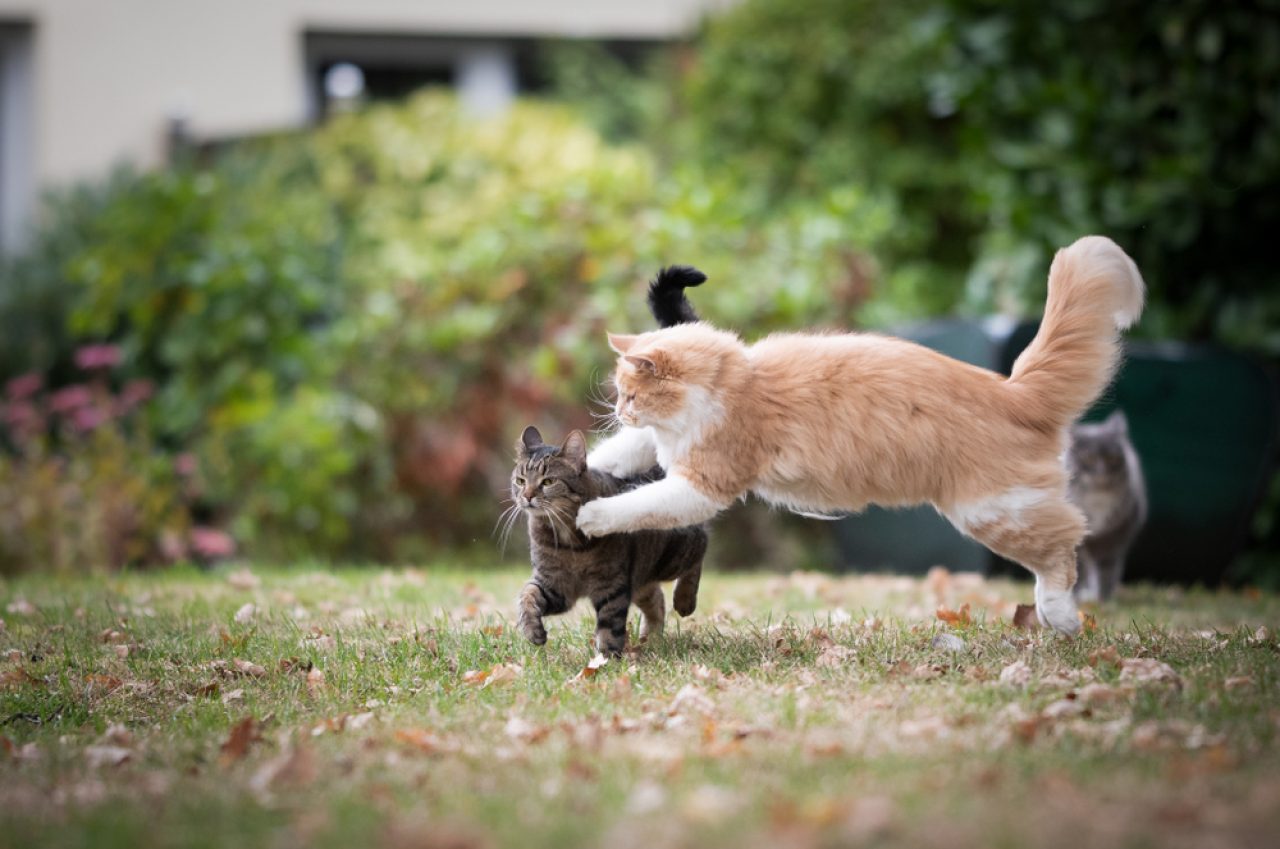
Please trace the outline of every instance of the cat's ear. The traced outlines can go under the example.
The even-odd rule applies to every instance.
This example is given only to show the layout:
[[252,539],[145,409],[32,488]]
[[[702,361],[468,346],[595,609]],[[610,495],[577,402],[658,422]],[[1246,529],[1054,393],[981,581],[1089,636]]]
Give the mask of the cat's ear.
[[574,430],[568,434],[561,446],[561,456],[580,471],[586,467],[587,449],[586,438],[580,430]]
[[654,358],[650,356],[624,355],[623,359],[635,367],[638,371],[645,372],[651,375],[657,376],[657,364]]
[[1104,423],[1110,433],[1119,436],[1127,435],[1128,431],[1128,423],[1127,418],[1122,410],[1117,409],[1106,419]]
[[543,445],[543,440],[541,435],[537,428],[531,425],[524,429],[523,433],[516,443],[516,450],[518,455],[523,456],[527,456],[535,449]]
[[632,335],[607,333],[608,341],[611,348],[616,352],[620,354],[626,354],[634,345],[639,336]]

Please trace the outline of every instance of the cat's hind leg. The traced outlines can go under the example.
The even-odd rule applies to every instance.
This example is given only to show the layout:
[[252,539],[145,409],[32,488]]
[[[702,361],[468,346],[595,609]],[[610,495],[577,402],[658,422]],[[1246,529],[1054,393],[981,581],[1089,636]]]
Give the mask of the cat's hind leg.
[[1099,600],[1104,601],[1112,599],[1122,580],[1126,556],[1126,552],[1113,552],[1098,558],[1097,565],[1100,589]]
[[[673,590],[673,608],[680,616],[685,617],[690,615],[695,611],[703,563],[701,551],[690,567],[678,577]],[[705,551],[706,541],[704,536],[701,547]]]
[[621,586],[591,599],[597,614],[595,640],[598,652],[608,657],[616,657],[621,655],[626,644],[626,620],[631,601],[631,591],[629,586]]
[[665,618],[665,598],[660,584],[655,582],[647,587],[639,589],[633,598],[633,602],[643,615],[640,631],[640,637],[643,641],[651,636],[661,636],[664,630]]
[[1089,553],[1082,546],[1078,553],[1078,578],[1074,590],[1076,599],[1081,602],[1095,602],[1101,599],[1103,594],[1102,579],[1099,562]]
[[1085,534],[1085,520],[1082,513],[1057,490],[1016,487],[984,499],[949,505],[942,511],[960,530],[999,554],[1020,563],[1036,576],[1035,593],[1036,610],[1041,623],[1069,636],[1077,633],[1081,628],[1076,603],[1072,593],[1077,577],[1076,551]]

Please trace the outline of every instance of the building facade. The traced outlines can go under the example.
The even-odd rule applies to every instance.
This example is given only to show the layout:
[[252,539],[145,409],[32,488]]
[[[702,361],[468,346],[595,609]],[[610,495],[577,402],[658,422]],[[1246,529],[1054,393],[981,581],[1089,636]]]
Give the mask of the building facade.
[[390,91],[428,80],[456,85],[466,103],[480,113],[498,110],[521,89],[521,55],[536,39],[583,38],[659,43],[689,33],[703,14],[726,0],[649,0],[643,4],[585,0],[470,0],[464,3],[429,0],[0,0],[0,250],[20,246],[39,189],[97,177],[121,162],[149,168],[163,162],[175,132],[197,140],[236,137],[301,126],[322,116],[328,97],[355,94],[365,85]]

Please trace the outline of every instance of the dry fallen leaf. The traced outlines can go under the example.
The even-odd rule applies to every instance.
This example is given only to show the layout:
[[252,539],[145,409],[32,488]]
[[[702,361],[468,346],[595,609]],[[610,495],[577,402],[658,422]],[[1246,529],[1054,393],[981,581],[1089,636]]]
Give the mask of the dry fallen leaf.
[[233,588],[241,590],[248,590],[256,588],[261,585],[261,580],[246,567],[228,574],[227,581]]
[[252,743],[262,739],[260,725],[254,717],[246,716],[230,730],[227,740],[221,746],[219,762],[223,767],[229,766],[244,757]]
[[854,655],[854,651],[848,647],[832,643],[825,646],[815,660],[815,666],[822,668],[840,668],[848,666],[850,660]]
[[1031,668],[1023,661],[1019,660],[1003,668],[999,675],[999,679],[1000,683],[1021,687],[1026,686],[1030,679],[1031,675]]
[[128,749],[120,746],[102,745],[87,746],[84,752],[86,760],[90,768],[97,768],[105,766],[119,766],[132,757],[132,752]]
[[249,782],[249,787],[260,796],[274,787],[281,786],[299,787],[310,783],[318,776],[318,769],[310,747],[303,745],[295,745],[279,756],[270,760],[257,770]]
[[1093,706],[1104,705],[1126,700],[1132,695],[1132,689],[1114,687],[1097,682],[1085,685],[1078,693],[1078,700],[1086,705]]
[[1121,666],[1122,660],[1114,644],[1094,651],[1089,654],[1088,662],[1090,667],[1097,667],[1101,665]]
[[573,677],[570,681],[588,680],[594,677],[599,669],[606,665],[609,662],[607,657],[598,652],[579,673]]
[[521,717],[513,715],[508,719],[504,729],[506,736],[518,741],[532,744],[540,741],[550,734],[550,727],[537,725]]
[[84,680],[87,685],[90,692],[97,690],[103,690],[109,693],[121,687],[123,683],[120,679],[110,675],[92,674],[84,675]]
[[41,687],[45,686],[45,680],[32,675],[23,667],[19,667],[0,674],[0,686],[34,686]]
[[944,604],[940,604],[936,611],[936,617],[940,620],[949,624],[964,626],[971,624],[972,620],[970,614],[970,604],[966,603],[961,606],[959,610],[954,611],[950,609]]
[[1127,658],[1120,661],[1120,683],[1151,684],[1158,684],[1170,686],[1177,690],[1182,688],[1182,677],[1169,665],[1153,658]]
[[27,616],[36,614],[37,610],[30,602],[24,599],[17,599],[9,604],[5,611],[10,614]]
[[232,664],[234,668],[234,674],[250,677],[262,677],[266,675],[266,671],[264,667],[246,660],[238,659],[233,659]]
[[1085,633],[1092,633],[1097,631],[1097,624],[1095,616],[1091,613],[1087,613],[1082,610],[1077,610],[1078,616],[1081,626],[1081,630]]
[[482,686],[487,687],[493,685],[500,685],[510,683],[516,680],[523,672],[523,667],[517,664],[496,664],[488,673],[487,679]]
[[309,694],[314,697],[320,694],[325,689],[326,679],[323,670],[317,667],[313,667],[306,673],[306,686]]
[[714,710],[714,704],[707,696],[704,690],[696,684],[691,683],[685,685],[678,691],[668,710],[670,714],[674,715],[686,709],[706,715],[711,714]]
[[222,704],[229,704],[243,699],[244,693],[244,689],[235,689],[222,695],[221,700]]
[[425,754],[437,754],[452,751],[454,747],[448,744],[435,734],[421,729],[400,729],[395,732],[395,739]]
[[1015,628],[1032,631],[1039,630],[1041,627],[1035,605],[1018,604],[1013,615],[1012,622]]
[[1250,688],[1254,686],[1254,679],[1250,676],[1235,676],[1224,679],[1224,688],[1229,691],[1246,688]]
[[233,616],[233,620],[237,623],[244,624],[251,622],[256,616],[258,612],[257,606],[253,603],[249,602],[240,607]]

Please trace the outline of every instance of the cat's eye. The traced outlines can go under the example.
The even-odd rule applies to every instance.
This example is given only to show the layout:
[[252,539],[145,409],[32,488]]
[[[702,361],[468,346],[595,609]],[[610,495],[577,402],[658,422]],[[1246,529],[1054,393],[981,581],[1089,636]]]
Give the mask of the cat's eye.
[[515,476],[515,483],[519,486],[524,486],[526,482],[525,478],[521,476]]
[[554,483],[554,479],[548,478],[544,478],[541,482],[541,487],[545,488],[548,487]]

